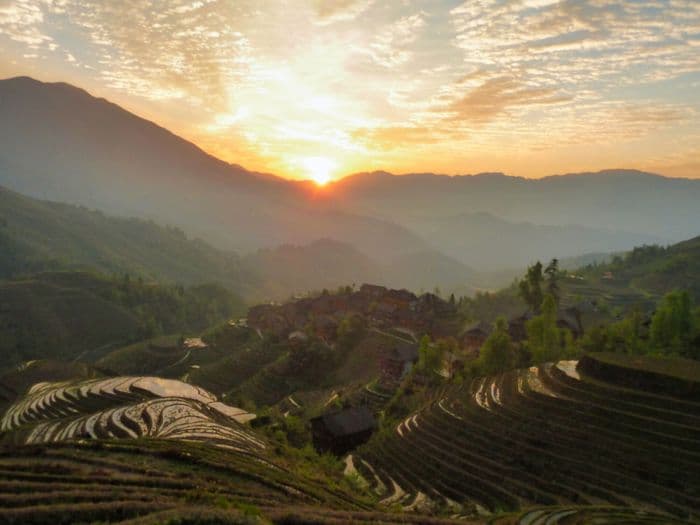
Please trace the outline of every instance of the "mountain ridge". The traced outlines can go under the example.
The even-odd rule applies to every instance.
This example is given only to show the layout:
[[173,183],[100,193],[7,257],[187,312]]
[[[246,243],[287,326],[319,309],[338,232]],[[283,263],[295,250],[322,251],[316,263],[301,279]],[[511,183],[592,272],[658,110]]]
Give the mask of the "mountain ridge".
[[[497,173],[453,176],[418,173],[398,176],[385,172],[367,172],[346,178],[320,189],[308,182],[291,181],[267,174],[259,174],[220,160],[177,135],[110,102],[66,83],[48,84],[22,77],[0,81],[0,184],[30,196],[86,206],[114,215],[138,217],[181,228],[189,237],[201,238],[220,250],[249,253],[286,244],[306,245],[324,237],[344,242],[384,265],[417,253],[435,252],[452,258],[481,272],[504,267],[506,260],[528,261],[543,256],[524,239],[523,247],[489,254],[478,246],[479,236],[468,237],[463,230],[440,236],[434,235],[446,222],[467,213],[485,212],[515,225],[508,230],[511,239],[523,222],[542,228],[573,224],[571,231],[561,234],[571,241],[557,255],[560,259],[594,251],[619,251],[647,242],[671,243],[696,235],[700,217],[700,181],[664,177],[635,170],[603,170],[595,174],[574,174],[528,179]],[[574,241],[580,226],[597,230],[611,242],[578,247]],[[482,253],[481,268],[474,265],[473,253]]]

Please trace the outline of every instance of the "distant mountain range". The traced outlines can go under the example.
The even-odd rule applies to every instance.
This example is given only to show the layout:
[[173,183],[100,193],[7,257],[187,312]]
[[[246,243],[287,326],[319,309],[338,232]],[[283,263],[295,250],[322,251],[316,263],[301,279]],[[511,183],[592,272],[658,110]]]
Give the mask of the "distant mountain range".
[[[226,259],[234,252],[261,272],[261,280],[278,279],[271,287],[261,284],[260,289],[298,290],[314,282],[317,289],[377,274],[386,284],[413,287],[451,286],[453,282],[477,287],[487,282],[480,274],[518,269],[532,260],[625,250],[644,243],[671,243],[696,235],[700,219],[700,180],[674,179],[628,170],[611,170],[593,174],[560,175],[534,181],[495,173],[453,177],[430,174],[393,175],[383,172],[352,175],[318,192],[310,184],[289,181],[218,160],[184,139],[107,101],[67,84],[42,83],[24,76],[0,81],[0,185],[32,197],[92,207],[114,216],[137,217],[180,228],[190,237],[202,238]],[[123,255],[129,248],[110,237],[114,250]],[[171,276],[185,275],[182,267]]]
[[188,238],[182,230],[172,227],[162,227],[151,221],[113,217],[84,207],[35,199],[17,193],[0,186],[0,280],[33,273],[58,270],[95,270],[109,274],[129,274],[150,280],[191,285],[213,282],[221,284],[252,301],[287,298],[291,294],[366,282],[418,289],[463,287],[476,278],[474,270],[441,254],[428,251],[410,253],[386,263],[378,262],[349,244],[330,239],[320,239],[305,245],[285,244],[275,248],[261,249],[243,256],[216,248],[204,241]]
[[399,222],[422,234],[429,233],[440,222],[459,215],[485,212],[510,222],[528,222],[539,225],[560,226],[578,225],[599,229],[649,235],[673,241],[680,241],[696,234],[700,223],[700,179],[669,178],[635,170],[618,169],[597,172],[559,175],[536,179],[528,179],[496,173],[456,176],[428,174],[409,174],[398,176],[385,172],[361,173],[339,180],[327,194],[338,203],[344,203],[359,212]]

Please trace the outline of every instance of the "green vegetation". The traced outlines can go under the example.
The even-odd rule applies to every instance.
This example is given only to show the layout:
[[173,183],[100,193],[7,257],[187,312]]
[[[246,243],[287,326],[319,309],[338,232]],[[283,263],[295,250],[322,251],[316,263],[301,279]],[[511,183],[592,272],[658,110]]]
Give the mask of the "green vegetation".
[[630,288],[642,290],[646,293],[657,295],[662,295],[674,289],[686,289],[694,301],[700,302],[700,236],[668,247],[653,245],[637,247],[624,255],[615,257],[611,263],[604,265],[595,265],[585,268],[585,274],[594,277],[599,277],[611,271],[613,281],[624,284]]
[[691,297],[687,291],[676,291],[666,295],[653,316],[650,331],[651,346],[666,353],[676,353],[688,357],[700,359],[700,346],[697,346],[695,339],[700,336],[700,327],[695,324],[700,316],[692,311]]
[[198,332],[217,322],[243,312],[243,303],[235,296],[218,285],[201,285],[188,288],[150,283],[126,275],[122,277],[110,277],[84,272],[54,272],[40,274],[24,279],[0,282],[0,348],[7,366],[27,360],[41,358],[80,359],[94,361],[112,349],[130,342],[162,334]]
[[481,348],[478,365],[479,372],[485,375],[490,375],[500,373],[510,369],[514,367],[516,363],[516,350],[508,332],[506,319],[502,317],[496,320],[493,330]]
[[200,241],[188,239],[181,230],[171,227],[161,227],[150,221],[109,217],[100,212],[66,204],[36,200],[0,187],[0,278],[9,278],[44,271],[63,269],[93,270],[108,274],[129,274],[152,280],[191,285],[206,282],[216,282],[232,290],[242,291],[245,283],[252,285],[253,277],[241,269],[239,261],[234,255],[221,252]]
[[572,334],[566,329],[558,328],[557,323],[557,306],[554,296],[546,293],[540,309],[541,313],[527,322],[526,327],[528,337],[525,343],[526,348],[529,352],[534,363],[540,363],[558,360],[566,356],[566,354],[572,352],[573,342]]
[[673,291],[664,296],[650,319],[635,309],[620,321],[596,327],[587,332],[579,346],[585,351],[616,352],[636,355],[647,354],[660,356],[671,355],[700,359],[700,308],[694,308],[690,294],[685,291]]

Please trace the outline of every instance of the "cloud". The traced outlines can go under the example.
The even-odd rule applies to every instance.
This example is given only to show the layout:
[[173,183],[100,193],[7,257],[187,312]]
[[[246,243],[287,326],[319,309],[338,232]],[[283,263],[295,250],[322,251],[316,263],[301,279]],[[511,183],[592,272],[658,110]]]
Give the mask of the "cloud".
[[447,106],[446,110],[452,114],[451,119],[478,122],[485,122],[506,111],[510,108],[526,106],[561,103],[570,100],[569,96],[562,94],[558,94],[556,90],[548,88],[535,88],[526,86],[515,79],[507,77],[498,77],[486,81],[470,91],[465,95]]
[[360,128],[353,131],[352,136],[355,139],[360,141],[369,147],[389,150],[411,146],[411,147],[434,144],[449,139],[452,134],[448,128],[439,128],[427,126],[398,125],[400,126],[383,126],[368,128]]
[[700,33],[700,3],[694,2],[645,0],[621,2],[602,0],[591,2],[564,0],[557,2],[505,2],[498,0],[484,0],[477,2],[466,2],[451,11],[455,46],[463,50],[465,63],[469,65],[509,71],[516,69],[529,81],[535,78],[559,86],[599,83],[598,88],[645,81],[650,74],[654,79],[669,78],[700,68],[700,56],[693,47],[693,35]]
[[413,55],[410,46],[418,39],[420,32],[426,25],[424,12],[403,17],[396,21],[383,27],[366,47],[361,47],[357,49],[360,53],[368,56],[373,63],[382,67],[390,69],[405,64],[410,61]]
[[28,49],[36,50],[49,45],[56,46],[52,38],[43,32],[44,17],[41,2],[25,0],[11,2],[5,1],[0,2],[0,34],[5,36],[14,41],[26,45]]
[[352,20],[368,9],[374,2],[374,0],[313,0],[313,4],[317,17],[317,22],[321,25],[330,24],[335,22]]

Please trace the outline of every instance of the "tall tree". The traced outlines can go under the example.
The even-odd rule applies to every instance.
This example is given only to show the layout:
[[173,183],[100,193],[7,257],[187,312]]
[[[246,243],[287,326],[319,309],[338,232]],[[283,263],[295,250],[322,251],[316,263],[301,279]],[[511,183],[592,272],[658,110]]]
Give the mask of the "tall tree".
[[519,293],[521,297],[532,311],[539,311],[543,298],[542,284],[543,282],[543,264],[538,260],[534,265],[528,267],[526,275],[519,283]]
[[553,258],[545,269],[544,273],[546,277],[546,289],[547,293],[553,296],[557,304],[559,303],[560,295],[560,291],[558,283],[559,270],[558,265],[558,259]]

